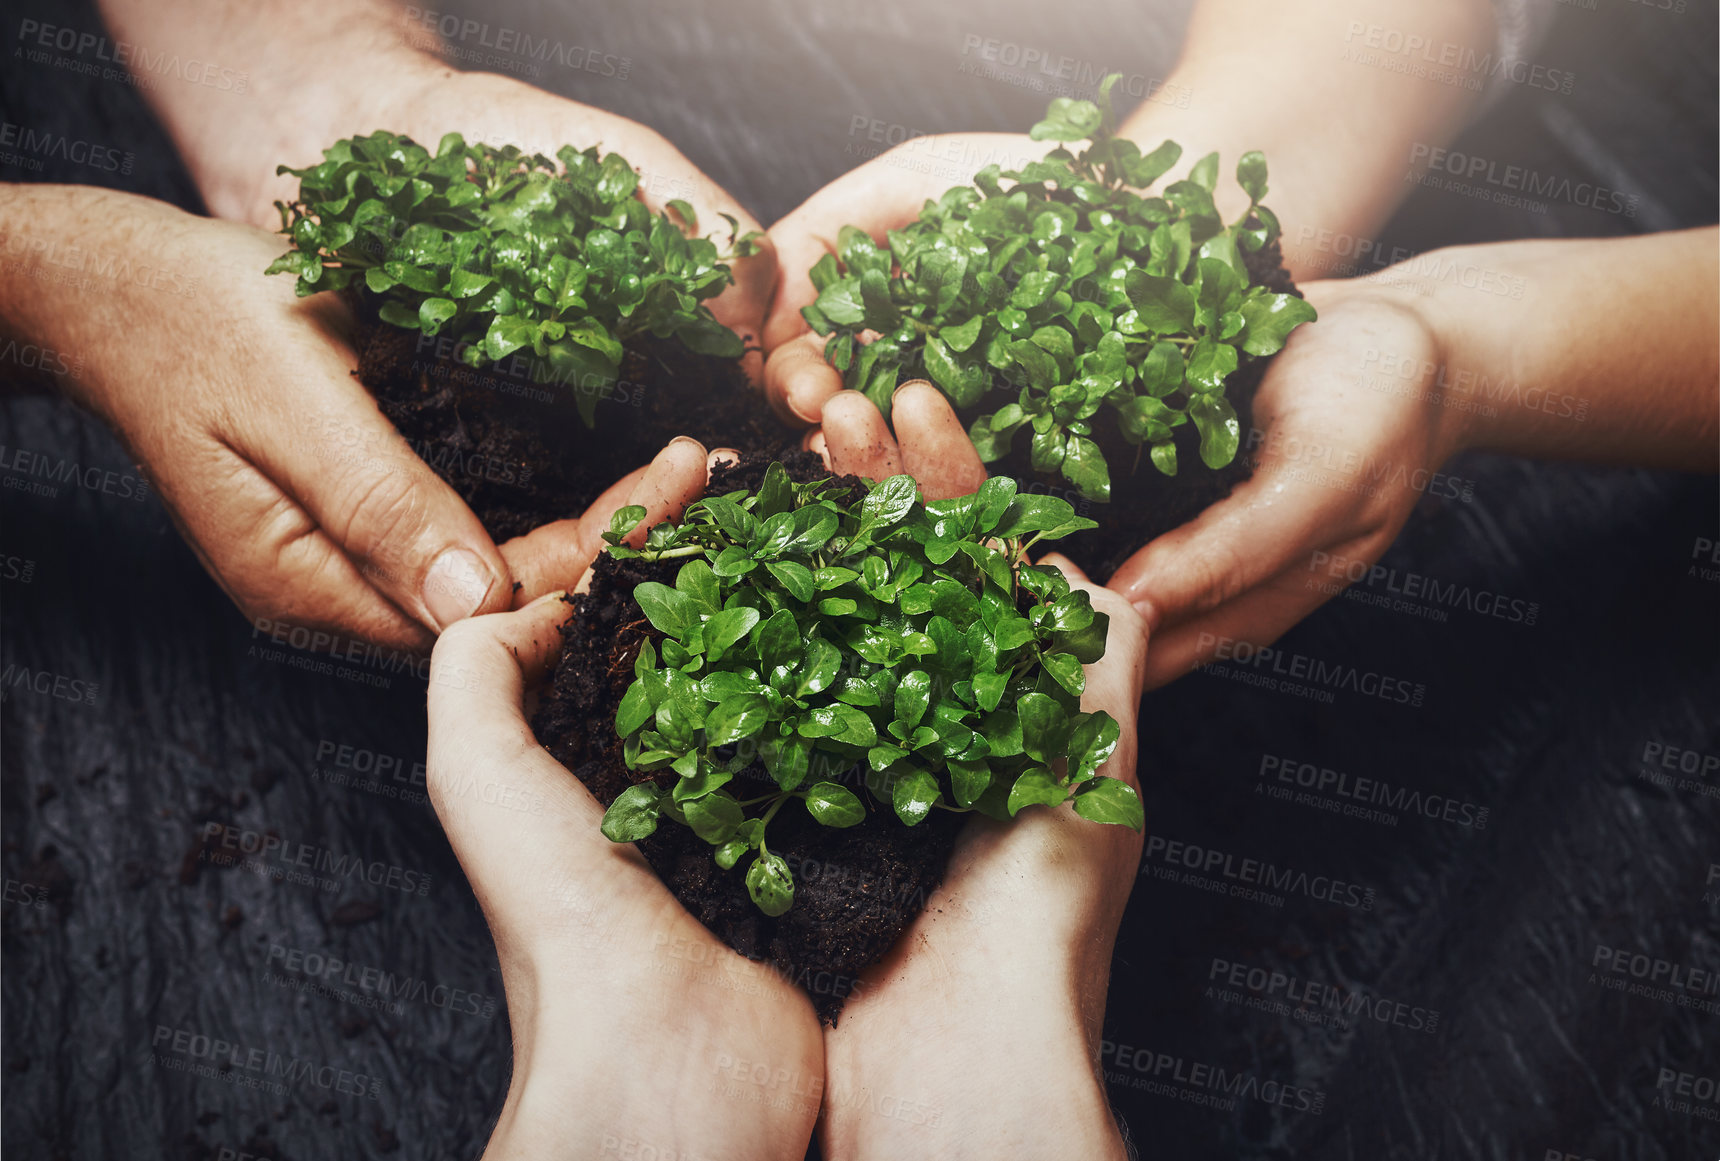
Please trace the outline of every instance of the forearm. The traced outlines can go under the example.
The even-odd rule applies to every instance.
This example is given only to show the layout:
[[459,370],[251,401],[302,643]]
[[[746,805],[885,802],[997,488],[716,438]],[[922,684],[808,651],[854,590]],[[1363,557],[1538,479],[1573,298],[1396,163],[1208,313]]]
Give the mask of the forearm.
[[[321,149],[340,137],[386,128],[393,112],[447,69],[422,47],[435,36],[409,23],[403,10],[385,0],[248,0],[101,0],[102,14],[114,39],[133,45],[136,60],[165,50],[201,66],[154,75],[145,93],[181,153],[212,214],[276,229],[269,202],[292,195],[292,178],[275,176],[277,164],[307,165],[319,160]],[[209,68],[222,84],[211,87]]]
[[[1462,407],[1457,446],[1535,457],[1703,471],[1717,468],[1720,350],[1716,319],[1720,317],[1720,227],[1622,239],[1514,242],[1436,251],[1362,281],[1389,287],[1428,319],[1442,354],[1434,389]],[[1447,270],[1481,270],[1492,286],[1521,288],[1521,297],[1486,292],[1444,275]]]
[[1216,199],[1227,220],[1247,209],[1247,197],[1230,178],[1236,159],[1249,150],[1262,150],[1268,159],[1271,191],[1266,201],[1284,224],[1284,256],[1292,275],[1305,281],[1320,276],[1320,251],[1306,243],[1321,231],[1370,238],[1412,187],[1403,178],[1415,165],[1416,145],[1442,146],[1458,132],[1479,98],[1472,85],[1444,83],[1347,58],[1366,48],[1371,29],[1384,29],[1440,59],[1475,60],[1494,51],[1495,25],[1489,0],[1326,0],[1317,4],[1274,4],[1248,0],[1200,0],[1191,19],[1181,59],[1161,89],[1149,95],[1121,129],[1145,151],[1168,137],[1185,147],[1178,175],[1207,152],[1220,151],[1222,167]]

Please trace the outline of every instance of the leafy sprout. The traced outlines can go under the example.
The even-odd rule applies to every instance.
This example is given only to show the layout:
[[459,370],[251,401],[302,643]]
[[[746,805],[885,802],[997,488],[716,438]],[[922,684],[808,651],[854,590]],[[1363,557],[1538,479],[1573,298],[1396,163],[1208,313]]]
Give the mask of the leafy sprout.
[[1095,525],[1061,498],[1018,494],[1013,479],[993,477],[974,496],[923,504],[907,474],[869,485],[863,496],[828,479],[797,485],[774,463],[757,491],[708,497],[689,507],[680,525],[658,524],[639,550],[619,543],[645,515],[642,507],[623,508],[606,534],[613,556],[683,561],[674,584],[642,582],[633,595],[661,641],[643,643],[615,721],[627,768],[647,777],[618,795],[605,814],[602,833],[618,843],[647,838],[665,818],[693,829],[727,870],[750,858],[745,881],[753,901],[769,916],[791,907],[795,885],[787,862],[769,847],[767,827],[784,808],[803,809],[820,825],[847,828],[878,811],[914,827],[936,809],[1011,818],[1027,805],[1064,803],[1087,819],[1142,828],[1142,804],[1131,785],[1096,772],[1117,745],[1119,724],[1107,714],[1080,711],[1086,664],[1103,656],[1108,619],[1056,569],[1024,563],[1034,546]]
[[475,367],[529,351],[532,379],[569,385],[587,427],[606,386],[618,378],[625,343],[642,334],[676,338],[697,353],[733,359],[744,353],[742,339],[715,319],[705,303],[733,282],[727,260],[756,251],[756,233],[734,238],[737,223],[730,217],[731,249],[726,255],[708,238],[687,236],[699,227],[693,207],[679,199],[667,203],[684,227],[666,212],[652,214],[637,196],[638,175],[621,155],[564,146],[553,159],[507,146],[468,145],[458,133],[443,137],[434,155],[405,136],[382,132],[338,141],[315,167],[277,169],[300,178],[298,201],[277,204],[293,248],[266,271],[296,275],[299,296],[352,287],[375,302],[384,322],[452,340],[459,359]]
[[1260,200],[1267,191],[1267,166],[1259,151],[1243,154],[1235,178],[1251,200],[1247,211],[1227,226],[1213,204],[1220,158],[1212,153],[1155,197],[1140,194],[1177,164],[1182,148],[1169,140],[1147,154],[1114,132],[1111,75],[1100,86],[1097,103],[1058,97],[1029,135],[1035,140],[1090,143],[1077,154],[1063,145],[1017,171],[987,165],[969,186],[950,189],[880,248],[857,226],[840,231],[837,255],[823,256],[810,272],[819,297],[802,314],[825,343],[825,359],[888,414],[892,391],[900,379],[927,377],[960,409],[994,404],[972,421],[968,432],[983,461],[996,461],[1026,432],[1033,470],[1059,473],[1088,500],[1110,499],[1111,467],[1093,436],[1101,412],[1167,476],[1178,471],[1173,429],[1191,422],[1198,431],[1201,460],[1212,469],[1230,464],[1239,446],[1239,423],[1224,386],[1245,358],[1274,355],[1295,326],[1316,316],[1305,300],[1253,284],[1243,255],[1260,251],[1279,237],[1279,222]]

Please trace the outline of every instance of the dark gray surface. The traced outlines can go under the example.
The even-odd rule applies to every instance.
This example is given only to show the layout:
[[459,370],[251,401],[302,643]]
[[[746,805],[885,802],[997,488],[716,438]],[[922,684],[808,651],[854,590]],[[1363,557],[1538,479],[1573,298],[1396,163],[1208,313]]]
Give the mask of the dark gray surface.
[[[1336,600],[1285,639],[1283,648],[1424,684],[1419,710],[1342,692],[1330,706],[1200,673],[1148,699],[1141,734],[1150,833],[1373,889],[1371,909],[1289,896],[1280,909],[1142,876],[1119,943],[1107,1031],[1112,1099],[1146,1158],[1540,1161],[1552,1152],[1625,1161],[1711,1159],[1720,1154],[1720,1104],[1703,1117],[1656,1106],[1659,1070],[1720,1073],[1720,1015],[1604,990],[1590,979],[1597,946],[1624,948],[1688,966],[1720,968],[1718,777],[1687,790],[1640,777],[1650,742],[1720,755],[1720,583],[1691,559],[1699,538],[1720,538],[1714,480],[1644,472],[1594,471],[1470,456],[1451,471],[1473,481],[1473,502],[1427,500],[1384,563],[1538,607],[1533,626],[1441,605],[1446,621]],[[315,780],[319,742],[370,748],[410,763],[422,756],[422,681],[370,667],[385,691],[252,655],[253,634],[182,545],[159,505],[63,485],[53,498],[0,489],[0,620],[4,664],[98,684],[94,706],[8,686],[0,711],[4,861],[4,1149],[30,1158],[219,1158],[246,1148],[271,1158],[476,1156],[507,1081],[506,1017],[459,1014],[411,1000],[398,1015],[284,990],[262,979],[274,943],[500,999],[483,921],[427,806]],[[1180,20],[1170,5],[792,5],[636,3],[583,13],[534,4],[485,7],[482,17],[630,59],[626,82],[549,68],[538,83],[655,125],[768,223],[855,161],[854,116],[926,130],[1024,127],[1044,97],[959,72],[964,35],[995,37],[1160,77],[1169,66]],[[1695,3],[1684,14],[1601,0],[1595,11],[1565,6],[1541,59],[1578,74],[1571,96],[1515,91],[1460,148],[1637,194],[1635,218],[1556,203],[1537,213],[1419,189],[1384,240],[1413,247],[1516,236],[1614,234],[1715,220],[1715,5]],[[76,165],[5,177],[108,183],[191,206],[195,195],[130,88],[19,63],[8,45],[0,92],[5,119],[105,141],[136,154],[131,174],[104,176]],[[330,893],[198,863],[199,836],[212,820],[431,876],[425,897],[351,881]],[[1486,807],[1486,828],[1408,817],[1385,827],[1256,794],[1267,753]],[[1210,996],[1213,960],[1244,962],[1440,1014],[1433,1032],[1365,1020],[1333,1030]],[[163,1069],[150,1060],[157,1027],[181,1028],[377,1079],[376,1101],[297,1081],[283,1097]],[[1256,1093],[1223,1112],[1136,1087],[1142,1051],[1321,1092],[1321,1114],[1275,1108]],[[130,470],[111,436],[58,400],[10,397],[0,411],[0,443],[64,460]],[[9,40],[23,14],[94,29],[87,10],[24,6],[0,24]]]

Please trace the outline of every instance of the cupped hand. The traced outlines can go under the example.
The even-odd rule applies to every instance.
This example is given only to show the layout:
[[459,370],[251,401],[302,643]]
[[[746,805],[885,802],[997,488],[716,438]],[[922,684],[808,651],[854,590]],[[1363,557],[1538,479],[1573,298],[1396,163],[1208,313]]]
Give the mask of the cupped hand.
[[584,786],[537,744],[521,708],[526,688],[546,675],[558,651],[566,605],[548,596],[520,611],[466,620],[441,636],[434,651],[429,686],[428,788],[435,808],[483,910],[498,950],[514,1045],[514,1070],[509,1092],[485,1158],[697,1157],[704,1161],[801,1161],[812,1132],[824,1084],[820,1027],[808,998],[781,974],[732,952],[680,906],[632,844],[614,844],[599,833],[603,810]]
[[[1058,1160],[1122,1158],[1125,1150],[1110,1113],[1097,1062],[1113,943],[1140,859],[1142,836],[1128,827],[1090,822],[1064,807],[1030,806],[1008,824],[977,816],[961,831],[941,886],[884,959],[866,971],[835,1028],[826,1033],[827,1096],[821,1141],[830,1161],[901,1158]],[[1111,619],[1105,656],[1088,668],[1082,710],[1109,712],[1120,724],[1119,744],[1098,773],[1136,785],[1136,718],[1147,651],[1145,624],[1118,594],[1096,587],[1067,559],[1050,555],[1038,563],[1056,566]]]
[[647,507],[647,525],[673,517],[703,490],[707,455],[699,444],[681,439],[607,491],[583,518],[550,524],[497,548],[468,506],[410,448],[355,378],[350,316],[337,295],[296,298],[290,280],[261,274],[281,248],[280,240],[250,227],[193,217],[149,200],[96,190],[40,187],[7,195],[18,220],[48,224],[55,213],[100,225],[79,235],[94,256],[123,252],[135,269],[173,271],[178,295],[122,277],[93,295],[51,285],[43,297],[4,303],[8,318],[45,343],[78,354],[83,370],[68,386],[108,420],[129,444],[203,564],[248,616],[413,649],[427,649],[435,634],[464,617],[508,609],[542,593],[574,586],[597,553],[613,510],[630,503]]
[[1254,432],[1245,433],[1241,454],[1253,456],[1254,474],[1194,520],[1154,540],[1126,561],[1107,583],[1132,603],[1152,630],[1154,646],[1147,664],[1147,687],[1154,688],[1209,660],[1225,639],[1261,646],[1272,642],[1380,558],[1423,495],[1461,496],[1462,484],[1439,470],[1461,443],[1465,402],[1442,388],[1440,342],[1410,296],[1372,279],[1308,284],[1301,289],[1320,312],[1317,322],[1298,328],[1267,371],[1254,403]]
[[939,198],[949,188],[971,183],[972,175],[992,162],[1007,170],[1044,156],[1050,146],[1022,134],[964,133],[921,136],[908,140],[829,183],[769,229],[779,273],[775,299],[764,322],[765,365],[764,384],[770,404],[785,421],[812,426],[822,421],[824,405],[842,388],[842,376],[823,359],[824,339],[812,332],[799,312],[818,298],[810,277],[811,268],[827,253],[837,254],[840,230],[849,224],[864,230],[881,246],[887,245],[886,231],[902,227],[919,216],[926,200]]

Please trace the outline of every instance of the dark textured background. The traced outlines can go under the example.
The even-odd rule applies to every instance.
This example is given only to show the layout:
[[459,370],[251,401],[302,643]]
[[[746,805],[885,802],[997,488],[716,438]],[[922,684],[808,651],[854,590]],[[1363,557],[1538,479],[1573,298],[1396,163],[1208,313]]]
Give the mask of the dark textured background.
[[[1473,456],[1449,469],[1474,483],[1472,502],[1427,500],[1384,563],[1538,606],[1533,626],[1449,608],[1446,622],[1337,599],[1284,639],[1284,648],[1425,684],[1419,710],[1341,692],[1332,706],[1199,673],[1148,699],[1141,735],[1150,833],[1371,888],[1370,910],[1292,896],[1278,909],[1142,876],[1116,954],[1106,1060],[1114,1104],[1146,1158],[1542,1161],[1550,1151],[1618,1161],[1710,1161],[1720,1155],[1720,1103],[1693,1115],[1656,1102],[1659,1070],[1720,1075],[1720,1017],[1591,983],[1597,944],[1719,969],[1720,777],[1668,789],[1639,777],[1649,742],[1720,754],[1720,579],[1692,559],[1698,539],[1720,536],[1714,479],[1582,469]],[[64,486],[51,498],[0,488],[3,663],[99,685],[94,707],[8,685],[0,709],[4,861],[4,1151],[17,1158],[218,1158],[246,1148],[279,1161],[341,1157],[469,1158],[478,1154],[508,1077],[506,1021],[410,1002],[397,1014],[289,992],[262,980],[273,943],[501,998],[484,923],[428,806],[316,780],[319,742],[421,759],[423,682],[396,674],[385,691],[256,657],[249,627],[200,569],[158,505]],[[583,12],[531,2],[469,7],[486,20],[630,58],[626,81],[547,67],[537,83],[657,126],[767,223],[861,158],[849,124],[857,114],[922,130],[1024,128],[1045,97],[958,71],[964,34],[998,37],[1157,77],[1168,71],[1182,22],[1175,4],[703,4],[652,1]],[[1518,88],[1459,147],[1637,196],[1635,219],[1555,203],[1541,214],[1418,189],[1383,240],[1415,248],[1532,235],[1606,235],[1714,222],[1716,5],[1694,0],[1683,14],[1619,0],[1564,7],[1536,60],[1577,73],[1569,97]],[[100,22],[83,4],[20,5],[3,16],[0,114],[135,153],[129,176],[49,163],[12,180],[103,181],[195,209],[193,189],[132,88],[28,64],[14,55],[22,15],[94,30]],[[216,820],[429,874],[427,896],[354,885],[330,894],[198,862],[199,834]],[[1280,755],[1487,807],[1485,829],[1408,816],[1388,827],[1257,795],[1262,755]],[[279,1097],[151,1064],[158,1024],[353,1070],[381,1082],[377,1101],[299,1083]],[[1343,1029],[1222,1002],[1207,990],[1213,960],[1244,962],[1440,1014],[1431,1033],[1357,1018]],[[1226,1112],[1136,1088],[1142,1051],[1220,1066],[1322,1094],[1318,1116],[1247,1096]],[[8,394],[0,411],[0,445],[131,472],[115,440],[60,399]]]

